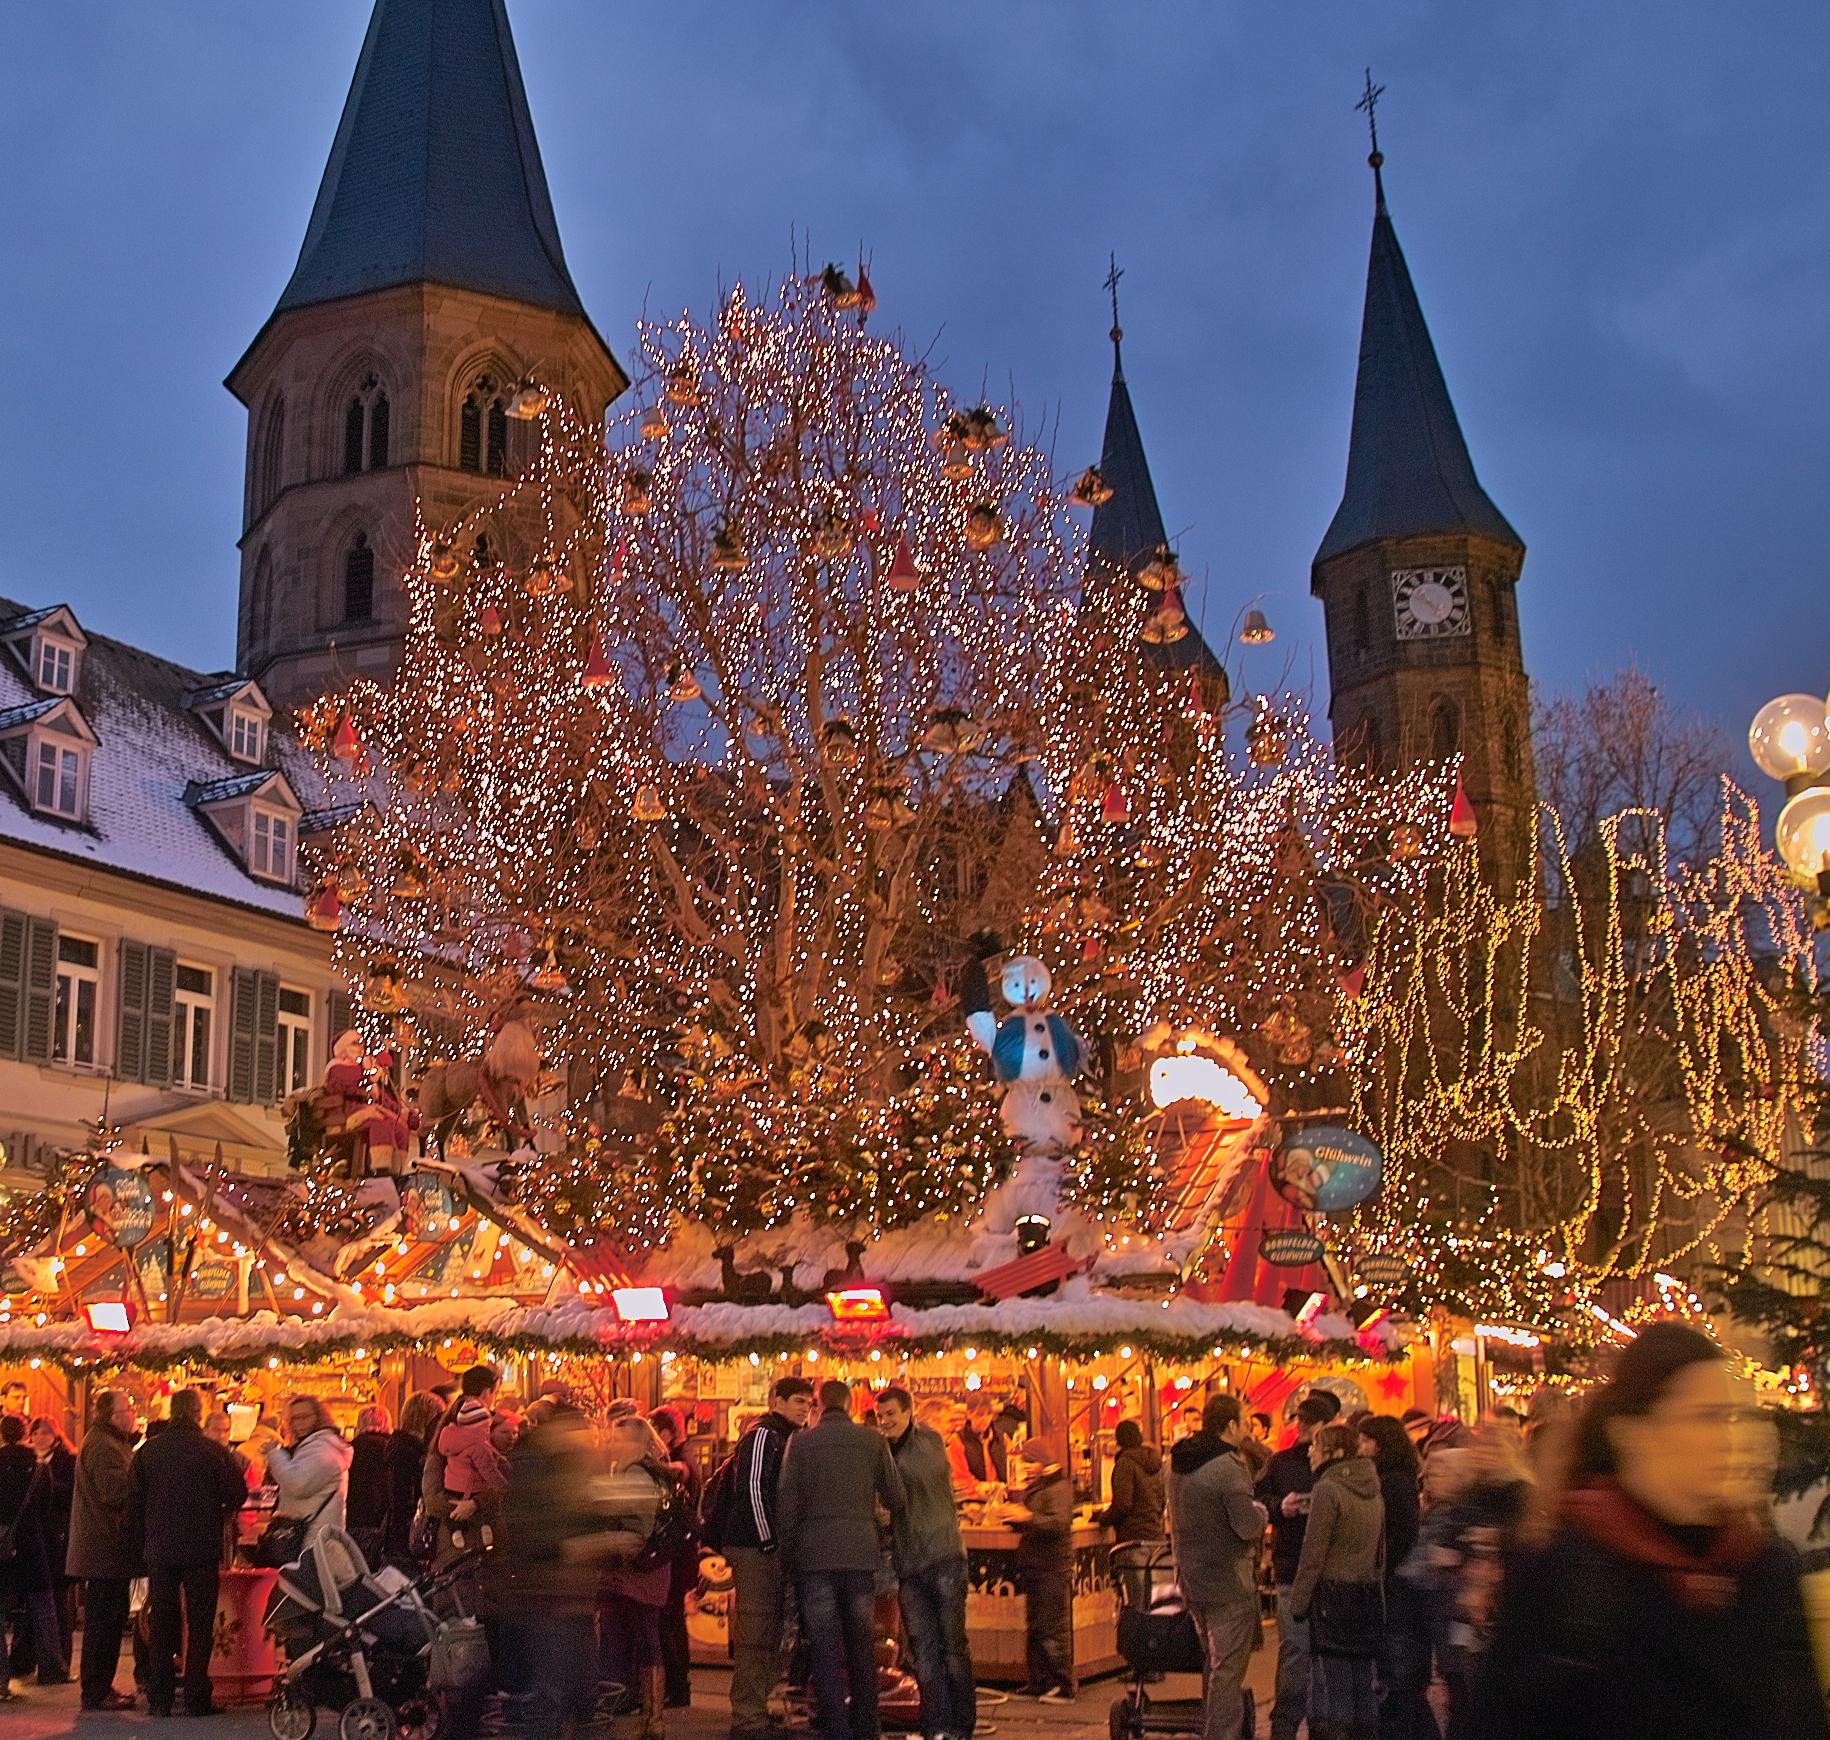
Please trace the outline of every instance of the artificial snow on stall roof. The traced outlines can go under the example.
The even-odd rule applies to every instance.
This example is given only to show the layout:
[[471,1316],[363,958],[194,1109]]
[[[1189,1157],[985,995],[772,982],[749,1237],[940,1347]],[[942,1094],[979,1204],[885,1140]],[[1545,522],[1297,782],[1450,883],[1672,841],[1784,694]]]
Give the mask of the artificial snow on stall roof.
[[[72,698],[100,741],[91,753],[88,816],[80,823],[34,812],[14,779],[0,774],[0,840],[303,922],[300,891],[252,877],[204,818],[186,803],[186,791],[249,775],[247,764],[236,761],[186,703],[199,691],[228,680],[220,673],[200,673],[88,630]],[[323,802],[321,783],[306,754],[277,720],[269,734],[265,767],[284,774],[306,808]],[[0,652],[0,713],[35,707],[47,699],[31,681],[16,652]],[[0,599],[0,636],[49,615]]]

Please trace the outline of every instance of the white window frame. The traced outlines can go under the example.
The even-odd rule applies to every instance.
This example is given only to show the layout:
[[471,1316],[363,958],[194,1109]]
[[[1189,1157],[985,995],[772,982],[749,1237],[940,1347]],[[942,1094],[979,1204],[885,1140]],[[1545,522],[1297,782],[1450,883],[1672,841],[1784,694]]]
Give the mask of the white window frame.
[[255,804],[250,806],[248,837],[248,868],[253,875],[277,882],[286,883],[292,880],[296,830],[293,818],[286,812]]
[[227,746],[232,758],[250,763],[259,763],[264,755],[265,722],[257,712],[245,707],[231,707],[228,715]]
[[[92,1069],[98,1066],[97,1039],[101,1025],[101,963],[104,950],[99,939],[60,931],[55,952],[53,999],[52,1062],[62,1068]],[[77,1019],[84,985],[89,988],[89,1056],[76,1056]],[[66,961],[63,951],[66,942],[84,945],[94,951],[94,964]]]
[[[88,749],[80,743],[45,734],[34,734],[29,743],[30,802],[36,811],[70,820],[82,820],[87,813]],[[64,800],[66,796],[71,800],[67,807]]]
[[[79,669],[80,650],[74,642],[57,635],[41,633],[35,637],[33,652],[33,673],[35,686],[44,692],[65,695],[73,694]],[[47,665],[52,673],[47,675]]]
[[[302,988],[283,984],[279,987],[276,1026],[278,1098],[283,1099],[312,1086],[312,1018],[314,1010],[314,994]],[[302,999],[303,1011],[287,1009],[287,997]]]
[[[179,960],[174,975],[172,1077],[173,1087],[199,1092],[209,1092],[214,1083],[214,1059],[217,1037],[216,1007],[217,969],[201,963]],[[208,992],[187,988],[180,982],[186,971],[207,975],[210,984]],[[196,1077],[199,1021],[202,1026],[202,1080]]]

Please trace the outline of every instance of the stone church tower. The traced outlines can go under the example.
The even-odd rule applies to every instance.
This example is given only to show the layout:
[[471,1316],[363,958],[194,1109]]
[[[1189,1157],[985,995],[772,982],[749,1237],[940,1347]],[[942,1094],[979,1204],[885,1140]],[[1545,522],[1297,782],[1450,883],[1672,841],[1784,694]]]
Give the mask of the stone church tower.
[[596,420],[628,381],[584,310],[565,263],[503,0],[377,0],[295,269],[273,312],[226,382],[249,412],[237,662],[279,704],[296,704],[358,675],[387,678],[399,658],[406,604],[398,576],[412,562],[416,501],[434,526],[492,494],[516,468],[531,427],[506,415],[518,381],[535,372]]
[[1398,768],[1462,753],[1462,781],[1478,817],[1483,861],[1506,882],[1525,868],[1536,800],[1529,735],[1529,687],[1522,660],[1515,596],[1525,546],[1477,479],[1385,201],[1380,156],[1372,155],[1376,199],[1346,479],[1342,500],[1312,563],[1312,592],[1324,602],[1334,740],[1340,754]]

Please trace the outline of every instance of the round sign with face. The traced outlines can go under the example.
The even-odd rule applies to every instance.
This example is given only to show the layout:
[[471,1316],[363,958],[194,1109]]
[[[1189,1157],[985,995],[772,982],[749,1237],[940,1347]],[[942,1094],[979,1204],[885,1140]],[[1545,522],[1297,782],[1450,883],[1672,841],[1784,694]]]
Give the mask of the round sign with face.
[[1329,1213],[1340,1212],[1364,1202],[1376,1193],[1382,1180],[1382,1154],[1365,1136],[1342,1127],[1324,1124],[1311,1126],[1285,1137],[1272,1158],[1272,1182],[1281,1195],[1306,1211]]
[[92,1173],[84,1194],[85,1213],[93,1231],[122,1249],[132,1249],[150,1235],[154,1218],[154,1199],[142,1173],[104,1161]]

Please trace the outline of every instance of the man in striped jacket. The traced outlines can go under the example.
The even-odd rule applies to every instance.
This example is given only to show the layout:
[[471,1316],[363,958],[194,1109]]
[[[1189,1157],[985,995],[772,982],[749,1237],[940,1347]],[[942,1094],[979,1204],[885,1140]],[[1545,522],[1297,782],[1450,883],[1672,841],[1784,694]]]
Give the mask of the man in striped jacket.
[[777,1681],[784,1624],[784,1587],[777,1516],[777,1498],[783,1460],[789,1438],[807,1422],[814,1398],[810,1380],[791,1376],[780,1379],[771,1390],[771,1410],[747,1430],[733,1451],[720,1521],[724,1552],[733,1569],[734,1595],[730,1624],[733,1670],[730,1694],[732,1740],[763,1740],[771,1729],[767,1703]]

